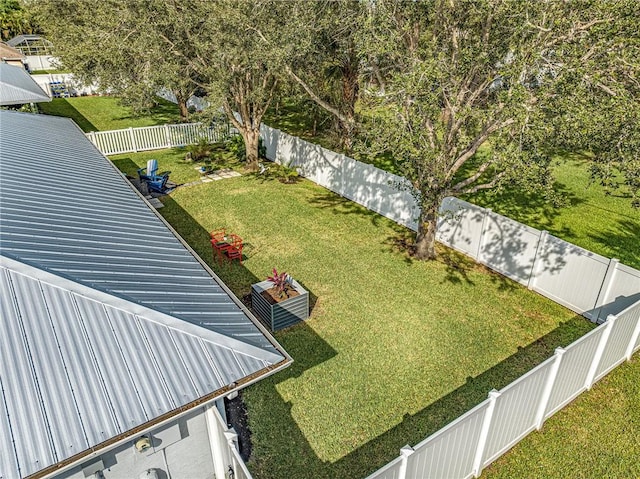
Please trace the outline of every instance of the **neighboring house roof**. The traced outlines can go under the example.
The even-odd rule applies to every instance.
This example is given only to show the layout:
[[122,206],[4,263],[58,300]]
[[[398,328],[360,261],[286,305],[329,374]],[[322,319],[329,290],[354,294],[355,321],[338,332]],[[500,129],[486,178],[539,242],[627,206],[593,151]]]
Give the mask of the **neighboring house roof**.
[[0,42],[0,59],[7,61],[11,60],[26,61],[26,56],[24,55],[18,50],[10,46],[4,42]]
[[26,55],[50,55],[52,50],[53,45],[50,41],[39,35],[35,34],[22,34],[24,35],[19,35],[7,41],[7,44],[12,47],[16,48]]
[[0,106],[25,104],[38,102],[51,101],[51,99],[40,87],[23,68],[4,63],[0,63]]
[[0,395],[0,478],[44,473],[57,464],[79,460],[85,455],[184,410],[228,393],[237,385],[246,384],[291,363],[286,353],[252,318],[218,278],[213,275],[87,139],[71,120],[49,116],[0,111]]

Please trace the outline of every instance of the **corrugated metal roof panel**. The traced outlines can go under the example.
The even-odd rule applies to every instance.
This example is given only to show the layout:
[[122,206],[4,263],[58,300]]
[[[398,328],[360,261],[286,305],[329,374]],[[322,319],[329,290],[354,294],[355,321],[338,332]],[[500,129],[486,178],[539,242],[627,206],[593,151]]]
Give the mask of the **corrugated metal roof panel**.
[[[0,232],[0,244],[5,253],[33,265],[62,274],[69,278],[217,331],[261,347],[276,350],[268,339],[228,296],[220,286],[147,205],[139,197],[70,120],[54,117],[1,111],[0,147],[2,151],[2,169],[0,195],[0,216],[3,226]],[[159,291],[172,298],[175,282],[181,279],[203,285],[202,290],[195,290],[187,301],[157,302]],[[239,314],[232,314],[230,328],[222,311],[228,311],[229,306]],[[189,307],[196,300],[195,295],[200,296],[198,309]],[[134,275],[136,284],[130,283]]]
[[0,105],[16,105],[39,102],[50,101],[52,100],[31,77],[27,71],[18,66],[13,66],[0,61]]
[[0,478],[29,475],[96,446],[254,374],[291,361],[272,338],[266,337],[217,278],[213,277],[69,120],[0,111],[0,221],[0,317],[0,391],[3,397],[0,412]]
[[[29,475],[179,408],[281,360],[282,356],[101,292],[0,255],[0,311],[3,319],[0,323],[0,373],[5,409],[1,412],[0,430],[8,433],[3,437],[2,476],[11,478],[18,466],[20,475]],[[13,442],[16,448],[13,454],[7,454]]]

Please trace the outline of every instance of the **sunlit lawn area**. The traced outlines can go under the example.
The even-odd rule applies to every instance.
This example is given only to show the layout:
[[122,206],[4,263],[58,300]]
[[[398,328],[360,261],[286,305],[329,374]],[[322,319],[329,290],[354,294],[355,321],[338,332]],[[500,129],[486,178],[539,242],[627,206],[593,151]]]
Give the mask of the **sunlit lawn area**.
[[[212,265],[240,298],[249,293],[251,283],[264,279],[274,266],[290,273],[311,291],[313,308],[311,320],[276,335],[295,360],[293,367],[245,390],[255,451],[250,465],[257,478],[363,477],[396,456],[401,445],[416,443],[484,399],[491,388],[501,388],[552,354],[555,347],[568,344],[593,327],[586,320],[498,275],[488,272],[453,252],[442,250],[442,261],[428,263],[414,262],[395,246],[408,233],[387,220],[306,181],[291,185],[248,176],[180,189],[167,198],[161,212],[196,251]],[[223,225],[242,236],[247,242],[244,267],[218,268],[213,262],[207,231]]]
[[[589,322],[444,248],[438,263],[413,263],[397,245],[408,237],[407,230],[305,181],[290,186],[256,176],[245,177],[178,189],[163,199],[166,206],[160,211],[240,298],[248,294],[252,283],[263,280],[274,266],[292,274],[312,292],[312,319],[275,336],[295,359],[294,366],[245,390],[253,438],[252,470],[256,478],[362,478],[397,456],[400,446],[417,443],[484,399],[491,388],[501,388],[593,327]],[[633,477],[638,451],[628,444],[636,437],[640,374],[636,361],[623,367],[583,398],[546,424],[542,434],[534,434],[490,471],[503,477],[592,477],[592,471],[614,471],[609,477]],[[588,176],[581,159],[566,158],[556,167],[559,184],[570,198],[570,207],[554,210],[535,197],[515,193],[473,200],[605,256],[614,256],[630,266],[640,267],[640,212],[631,209],[626,198],[604,195],[598,185],[588,186]],[[184,161],[185,149],[175,149],[112,157],[119,168],[132,176],[153,157],[176,183],[187,183],[200,177],[193,164]],[[86,120],[85,131],[128,127],[175,120],[150,117],[137,124],[130,113],[108,103],[104,123],[100,121],[102,105],[77,99],[62,104],[70,117]],[[221,268],[213,263],[207,231],[222,225],[246,238],[244,267]],[[224,165],[237,166],[222,148],[214,156]],[[581,445],[590,444],[596,454],[583,462]],[[611,444],[610,453],[596,453],[601,444]],[[603,404],[610,404],[613,413],[602,414]]]
[[576,399],[570,406],[560,411],[546,422],[541,432],[530,435],[486,470],[482,477],[488,479],[505,479],[522,478],[541,479],[570,477],[578,479],[605,478],[629,479],[640,477],[640,357],[637,353],[632,361],[622,365],[596,384],[592,390]]
[[40,103],[39,108],[46,114],[68,117],[73,119],[84,132],[122,129],[132,127],[139,127],[159,125],[179,122],[179,112],[176,105],[165,100],[157,98],[158,104],[150,113],[142,116],[135,115],[130,107],[122,105],[117,97],[106,96],[84,96],[86,97],[57,98],[48,103]]

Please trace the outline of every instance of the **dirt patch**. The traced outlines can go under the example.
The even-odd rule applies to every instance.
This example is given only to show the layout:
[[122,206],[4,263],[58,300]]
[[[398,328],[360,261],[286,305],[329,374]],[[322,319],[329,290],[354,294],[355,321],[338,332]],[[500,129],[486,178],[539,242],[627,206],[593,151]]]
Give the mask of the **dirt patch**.
[[300,293],[292,288],[287,291],[287,295],[281,298],[275,287],[273,287],[263,291],[260,293],[263,298],[272,305],[290,298],[292,298],[300,295]]

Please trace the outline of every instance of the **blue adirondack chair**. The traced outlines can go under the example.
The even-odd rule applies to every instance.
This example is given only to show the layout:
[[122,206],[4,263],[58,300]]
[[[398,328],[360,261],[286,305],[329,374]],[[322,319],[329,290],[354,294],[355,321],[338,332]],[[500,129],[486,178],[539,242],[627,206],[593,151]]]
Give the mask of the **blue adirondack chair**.
[[162,193],[168,192],[167,191],[166,185],[169,178],[170,171],[164,172],[158,175],[158,163],[155,159],[148,160],[146,168],[137,169],[140,180],[146,182],[150,190]]

